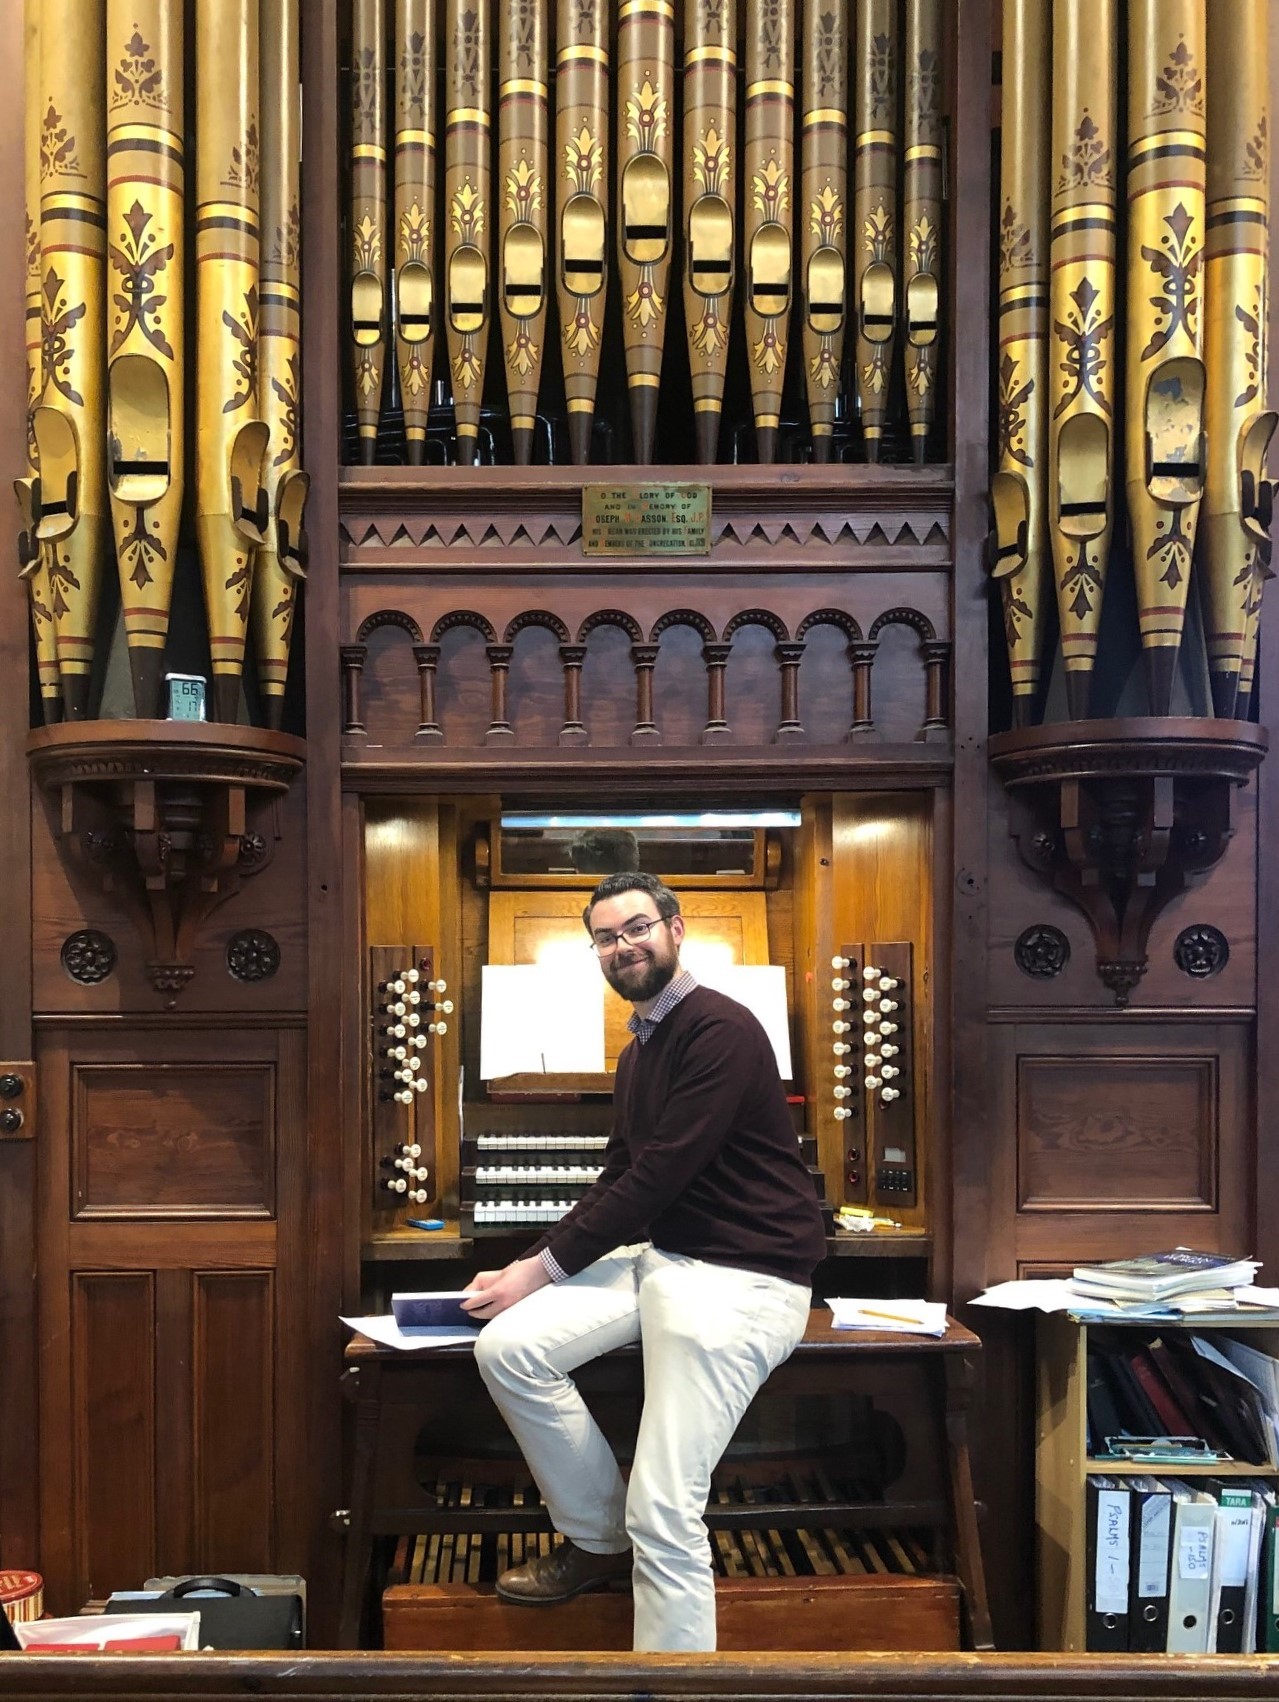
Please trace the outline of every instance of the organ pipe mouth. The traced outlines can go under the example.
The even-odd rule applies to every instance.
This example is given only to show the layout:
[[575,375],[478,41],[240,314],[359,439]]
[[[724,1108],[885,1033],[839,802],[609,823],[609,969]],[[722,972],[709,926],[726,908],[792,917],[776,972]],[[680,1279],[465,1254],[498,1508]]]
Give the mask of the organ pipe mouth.
[[991,486],[991,501],[994,525],[991,543],[991,577],[1000,579],[1014,575],[1024,567],[1028,551],[1030,495],[1026,480],[1019,473],[1000,470],[994,477]]
[[124,354],[113,361],[108,371],[109,440],[108,479],[110,490],[118,500],[141,508],[153,504],[168,492],[171,481],[170,393],[167,375],[158,362],[143,354]]
[[1149,376],[1144,405],[1146,457],[1145,480],[1151,498],[1162,505],[1179,509],[1198,501],[1203,493],[1204,461],[1203,417],[1206,382],[1204,365],[1197,357],[1185,356],[1164,362]]
[[74,529],[79,518],[80,480],[80,444],[76,423],[55,406],[41,404],[32,411],[32,426],[40,472],[35,488],[36,535],[42,543],[66,538]]

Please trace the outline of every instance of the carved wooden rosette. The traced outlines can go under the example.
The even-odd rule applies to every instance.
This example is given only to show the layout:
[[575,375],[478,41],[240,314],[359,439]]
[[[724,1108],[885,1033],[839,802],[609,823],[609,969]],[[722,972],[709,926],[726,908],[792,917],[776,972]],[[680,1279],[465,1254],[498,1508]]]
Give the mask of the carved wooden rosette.
[[794,76],[795,20],[792,0],[760,0],[747,17],[744,248],[746,275],[745,321],[758,461],[770,465],[775,456],[786,360],[788,324],[793,285]]
[[352,31],[350,236],[351,244],[351,359],[360,453],[363,464],[373,465],[382,399],[390,318],[387,295],[385,68],[385,0],[353,0]]
[[298,0],[261,0],[260,65],[263,89],[261,171],[262,248],[258,364],[260,411],[269,433],[265,472],[268,517],[266,540],[256,555],[250,616],[258,679],[267,726],[280,726],[298,591],[305,574],[306,550],[303,516],[309,482],[301,467],[301,346],[299,26]]
[[258,121],[259,13],[257,0],[220,0],[219,5],[197,7],[196,55],[197,75],[197,386],[196,525],[212,657],[214,715],[223,722],[236,720],[251,597],[255,549],[265,540],[268,515],[264,472],[269,430],[258,415],[257,354],[259,299],[259,125]]
[[182,6],[175,0],[107,0],[108,107],[106,132],[108,249],[112,280],[107,379],[108,404],[107,465],[117,564],[136,711],[142,718],[161,714],[162,671],[176,563],[184,487],[185,436],[184,75]]
[[908,0],[906,12],[903,226],[904,235],[903,290],[905,376],[913,460],[923,464],[936,412],[941,303],[942,147],[941,94],[942,49],[940,0]]
[[49,585],[65,711],[70,720],[86,717],[109,515],[103,443],[106,297],[105,248],[104,11],[94,0],[44,0],[40,24],[40,214],[43,375],[41,401],[32,417],[40,473],[36,505],[38,543],[48,546]]
[[1202,597],[1214,707],[1221,717],[1240,712],[1251,691],[1262,586],[1269,573],[1269,526],[1263,515],[1266,453],[1277,422],[1267,407],[1268,375],[1269,142],[1268,135],[1269,6],[1266,0],[1212,0],[1207,16],[1208,116],[1207,228],[1204,275],[1207,440]]
[[589,463],[607,285],[608,154],[609,134],[609,10],[605,0],[558,0],[555,161],[558,187],[559,250],[557,289],[562,338],[561,349],[572,459],[577,466]]
[[1204,366],[1201,357],[1200,271],[1204,236],[1205,127],[1205,44],[1203,0],[1131,0],[1128,9],[1128,239],[1126,341],[1126,482],[1140,627],[1151,713],[1169,713],[1188,590],[1203,481]]
[[21,523],[18,548],[21,577],[26,581],[34,636],[42,716],[47,725],[61,720],[62,699],[50,586],[48,548],[36,542],[33,486],[39,470],[30,414],[40,401],[43,381],[41,323],[42,278],[40,232],[40,177],[42,108],[40,93],[40,0],[26,0],[24,23],[24,168],[26,265],[25,280],[25,338],[28,427],[27,432],[28,476],[15,484]]
[[898,121],[899,48],[896,0],[862,0],[856,9],[855,55],[857,78],[854,159],[854,296],[857,306],[856,369],[863,437],[867,461],[878,462],[887,418],[898,308],[899,246],[896,219],[899,136]]
[[395,0],[395,62],[394,245],[396,268],[396,347],[408,464],[419,465],[423,459],[429,415],[438,299],[434,228],[436,169],[436,0]]
[[445,244],[447,339],[451,373],[458,461],[473,465],[478,456],[478,436],[491,311],[489,242],[491,214],[489,22],[489,0],[449,0],[446,7]]
[[1049,413],[1049,201],[1050,13],[1040,0],[1007,0],[1004,11],[1002,144],[1000,172],[997,468],[991,488],[994,523],[992,573],[999,578],[1016,724],[1029,721],[1042,670],[1046,626],[1052,597],[1048,517],[1047,462]]
[[621,0],[618,15],[617,53],[618,151],[615,216],[625,355],[635,462],[651,463],[668,307],[673,218],[674,76],[674,7],[671,0]]
[[695,0],[686,11],[683,95],[684,281],[685,318],[699,461],[710,465],[717,457],[732,315],[735,264],[737,0]]
[[829,462],[841,384],[847,310],[847,268],[848,20],[846,0],[804,0],[801,36],[801,173],[799,206],[800,272],[803,308],[803,361],[814,461]]
[[548,166],[548,87],[546,16],[541,0],[499,0],[499,80],[498,103],[499,153],[499,306],[515,465],[528,465],[532,459],[533,435],[545,343],[549,197]]
[[1116,14],[1114,0],[1053,0],[1053,67],[1051,169],[1051,302],[1049,476],[1049,520],[1069,711],[1075,718],[1085,716],[1094,662],[1113,520],[1111,480],[1114,454],[1116,213]]

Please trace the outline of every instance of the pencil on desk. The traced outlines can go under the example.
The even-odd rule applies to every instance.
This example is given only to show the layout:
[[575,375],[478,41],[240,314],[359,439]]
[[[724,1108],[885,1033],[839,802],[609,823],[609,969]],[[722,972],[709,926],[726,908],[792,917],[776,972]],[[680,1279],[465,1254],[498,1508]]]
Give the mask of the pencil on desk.
[[868,1307],[859,1307],[858,1310],[862,1316],[869,1317],[895,1322],[915,1325],[923,1321],[918,1317],[879,1310]]

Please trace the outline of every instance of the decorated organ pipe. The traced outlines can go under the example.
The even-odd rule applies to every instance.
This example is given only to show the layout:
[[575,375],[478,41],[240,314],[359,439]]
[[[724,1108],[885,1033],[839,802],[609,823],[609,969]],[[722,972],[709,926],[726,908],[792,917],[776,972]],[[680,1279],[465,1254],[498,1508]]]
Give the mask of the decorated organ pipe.
[[436,0],[395,0],[395,74],[396,104],[394,166],[394,250],[396,270],[396,349],[408,463],[415,466],[423,462],[429,416],[438,299],[435,238],[436,130],[437,121],[435,88]]
[[373,465],[383,391],[390,319],[387,291],[385,76],[385,20],[383,0],[354,0],[351,95],[351,175],[350,198],[352,370],[361,461]]
[[1047,457],[1049,410],[1049,126],[1051,13],[1040,0],[1005,0],[1003,19],[1003,91],[999,213],[997,467],[992,484],[994,527],[992,572],[999,582],[1016,725],[1028,724],[1040,681],[1052,590],[1047,518]]
[[625,354],[635,461],[644,465],[652,461],[668,304],[674,207],[672,173],[674,126],[674,0],[621,0],[618,15],[617,54],[618,152],[615,215]]
[[548,169],[548,85],[546,19],[541,0],[500,0],[498,53],[499,204],[497,265],[500,319],[515,464],[530,464],[545,341],[549,196]]
[[1087,714],[1113,522],[1112,473],[1115,429],[1116,217],[1117,134],[1116,129],[1116,13],[1114,0],[1053,0],[1053,45],[1050,345],[1049,520],[1069,712],[1074,719]]
[[269,429],[258,413],[257,356],[259,301],[259,127],[258,123],[259,15],[257,0],[219,0],[219,5],[196,8],[197,121],[196,130],[197,389],[196,528],[210,638],[215,719],[233,722],[237,717],[256,549],[266,540],[268,515],[265,473]]
[[557,290],[561,327],[561,347],[571,456],[577,466],[589,463],[600,361],[607,284],[609,145],[609,10],[606,0],[558,0],[556,80],[556,144],[558,245]]
[[856,305],[856,370],[863,439],[867,461],[879,461],[887,420],[898,307],[899,248],[897,230],[899,48],[896,0],[860,0],[856,8],[856,58],[857,84],[854,156],[854,297]]
[[37,542],[35,506],[38,465],[30,415],[40,401],[42,385],[40,199],[41,138],[40,65],[40,0],[26,0],[24,23],[25,106],[24,111],[25,274],[25,351],[26,355],[28,475],[15,482],[21,521],[19,548],[20,575],[26,583],[33,630],[42,717],[46,723],[55,723],[62,717],[62,697],[49,578],[49,547]]
[[770,465],[775,458],[787,351],[787,335],[793,285],[794,70],[795,22],[792,0],[761,0],[746,16],[746,103],[743,255],[746,278],[745,321],[758,461]]
[[107,0],[108,63],[107,176],[108,251],[113,283],[108,346],[107,470],[123,613],[136,713],[143,718],[160,715],[163,659],[174,581],[184,487],[184,199],[183,16],[179,0]]
[[1208,144],[1206,234],[1204,280],[1206,391],[1206,486],[1204,496],[1201,595],[1214,709],[1221,717],[1244,712],[1252,683],[1262,585],[1269,572],[1269,486],[1264,467],[1277,416],[1266,408],[1268,370],[1267,273],[1269,236],[1268,125],[1269,6],[1266,0],[1212,0],[1207,8]]
[[801,169],[799,210],[803,361],[814,461],[829,462],[841,386],[847,303],[847,190],[848,92],[847,0],[804,0],[801,36]]
[[43,0],[40,23],[41,189],[40,202],[43,376],[41,399],[31,418],[40,473],[34,507],[36,542],[47,546],[48,580],[66,717],[75,721],[86,717],[109,518],[104,439],[106,185],[104,102],[105,74],[105,16],[100,0]]
[[940,253],[942,217],[941,0],[907,0],[905,30],[905,81],[903,177],[903,338],[907,403],[913,461],[923,465],[935,416],[942,284]]
[[727,370],[735,275],[736,125],[737,14],[735,0],[692,0],[685,14],[684,85],[684,303],[698,458],[705,465],[716,461]]
[[446,0],[445,143],[445,282],[448,350],[451,374],[458,460],[466,465],[476,463],[491,311],[490,246],[491,220],[489,0]]
[[251,618],[258,680],[267,726],[281,726],[297,596],[307,561],[303,520],[309,481],[301,466],[301,299],[299,175],[300,84],[298,0],[261,0],[260,60],[262,125],[260,170],[262,233],[258,363],[260,412],[269,432],[265,474],[267,513],[266,539],[257,554],[253,583]]

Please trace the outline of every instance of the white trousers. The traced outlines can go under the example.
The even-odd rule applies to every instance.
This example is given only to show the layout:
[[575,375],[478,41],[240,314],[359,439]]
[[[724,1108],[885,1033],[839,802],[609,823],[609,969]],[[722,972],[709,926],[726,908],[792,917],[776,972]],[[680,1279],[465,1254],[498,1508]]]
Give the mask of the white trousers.
[[[646,1243],[618,1249],[571,1278],[536,1291],[486,1324],[475,1344],[480,1373],[523,1452],[557,1529],[581,1549],[597,1553],[619,1552],[631,1544],[634,1552],[634,1649],[638,1650],[713,1650],[716,1646],[715,1600],[708,1534],[702,1521],[712,1474],[755,1391],[804,1335],[811,1291],[785,1280],[661,1251]],[[639,1340],[643,1345],[644,1403],[629,1484],[568,1373],[609,1350]]]

